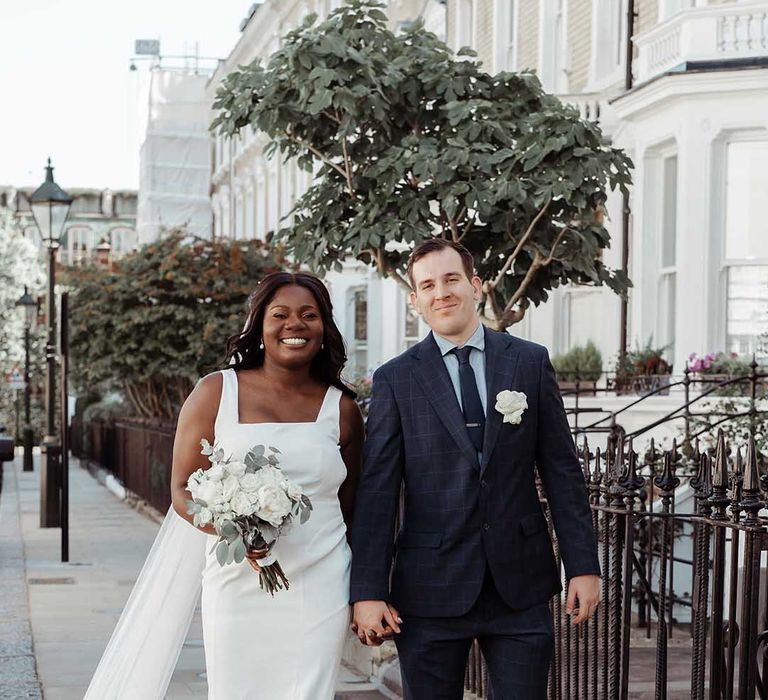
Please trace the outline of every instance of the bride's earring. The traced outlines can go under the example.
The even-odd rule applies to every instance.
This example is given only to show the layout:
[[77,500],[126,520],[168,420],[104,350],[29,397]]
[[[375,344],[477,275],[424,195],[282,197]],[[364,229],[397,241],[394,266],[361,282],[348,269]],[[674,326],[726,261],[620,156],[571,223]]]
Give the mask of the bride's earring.
[[325,349],[324,348],[324,343],[321,343],[321,350]]
[[263,339],[259,344],[259,348],[260,350],[264,350],[264,346]]

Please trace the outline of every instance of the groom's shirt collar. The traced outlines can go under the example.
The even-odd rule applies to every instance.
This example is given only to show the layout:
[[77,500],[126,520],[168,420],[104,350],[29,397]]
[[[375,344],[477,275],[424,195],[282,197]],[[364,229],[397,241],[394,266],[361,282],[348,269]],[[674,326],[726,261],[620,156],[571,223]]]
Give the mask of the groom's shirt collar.
[[[485,349],[485,340],[484,329],[482,323],[478,323],[478,327],[469,339],[464,343],[464,347],[469,346],[483,353]],[[441,336],[433,331],[433,336],[443,358],[454,349],[459,346],[453,342]]]

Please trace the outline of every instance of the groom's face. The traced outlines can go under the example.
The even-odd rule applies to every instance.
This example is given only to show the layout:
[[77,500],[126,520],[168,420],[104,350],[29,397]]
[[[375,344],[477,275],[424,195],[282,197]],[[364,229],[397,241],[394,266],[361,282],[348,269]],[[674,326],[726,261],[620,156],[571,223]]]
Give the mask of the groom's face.
[[461,257],[454,249],[444,249],[425,255],[413,264],[412,275],[414,290],[411,294],[411,302],[433,331],[450,340],[463,341],[474,331],[477,325],[476,306],[481,297],[481,280],[477,277],[468,278],[463,266]]

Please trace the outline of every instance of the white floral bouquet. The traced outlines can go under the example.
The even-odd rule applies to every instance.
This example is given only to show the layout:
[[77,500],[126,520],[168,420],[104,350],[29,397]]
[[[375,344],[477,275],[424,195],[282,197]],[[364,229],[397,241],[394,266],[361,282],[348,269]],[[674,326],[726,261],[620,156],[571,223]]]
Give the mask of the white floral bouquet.
[[287,478],[279,467],[279,449],[262,445],[252,447],[241,462],[225,456],[223,449],[202,439],[202,454],[208,456],[211,466],[207,469],[199,469],[189,476],[187,487],[193,498],[187,502],[188,514],[193,515],[193,524],[198,527],[213,524],[219,539],[214,545],[217,560],[220,565],[242,562],[249,549],[267,550],[267,557],[257,560],[261,570],[259,575],[261,587],[272,595],[279,589],[288,589],[289,582],[271,550],[281,535],[288,530],[297,517],[302,525],[309,519],[313,506],[299,485]]

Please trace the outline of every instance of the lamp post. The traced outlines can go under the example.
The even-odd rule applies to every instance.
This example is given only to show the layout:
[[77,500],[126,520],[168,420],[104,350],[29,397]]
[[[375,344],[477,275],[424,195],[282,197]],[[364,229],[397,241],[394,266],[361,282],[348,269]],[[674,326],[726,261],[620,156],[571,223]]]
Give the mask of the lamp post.
[[54,182],[50,157],[47,164],[45,181],[30,197],[32,213],[43,242],[48,250],[48,293],[46,357],[47,364],[46,403],[46,434],[41,445],[41,500],[40,527],[58,527],[60,523],[59,495],[61,478],[60,446],[56,433],[55,417],[58,405],[56,398],[56,326],[55,275],[56,253],[73,198]]
[[33,433],[31,425],[30,405],[31,399],[30,374],[30,331],[36,319],[37,313],[37,303],[29,293],[25,285],[23,296],[15,304],[22,317],[24,325],[24,349],[25,353],[24,376],[24,405],[23,452],[23,471],[28,472],[33,470],[32,450],[33,446]]

